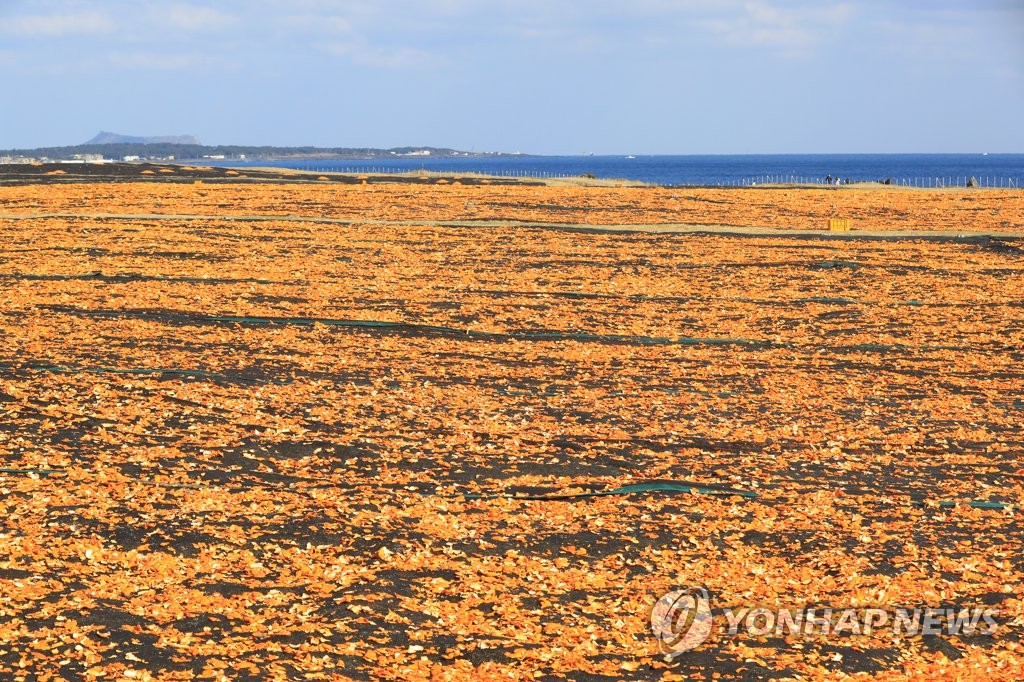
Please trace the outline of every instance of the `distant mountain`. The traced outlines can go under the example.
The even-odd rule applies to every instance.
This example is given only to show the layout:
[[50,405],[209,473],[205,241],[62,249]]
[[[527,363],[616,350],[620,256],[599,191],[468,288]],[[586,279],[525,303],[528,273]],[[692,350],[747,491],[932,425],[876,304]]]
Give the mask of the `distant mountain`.
[[0,150],[0,159],[9,162],[13,159],[82,160],[85,156],[117,160],[121,159],[162,161],[175,160],[179,161],[211,159],[217,160],[348,159],[393,159],[397,157],[454,157],[505,156],[502,152],[469,152],[437,147],[395,147],[387,149],[373,148],[332,147],[326,148],[312,146],[282,147],[259,145],[204,145],[193,135],[167,136],[130,136],[107,131],[102,131],[84,144],[69,146]]
[[166,136],[129,136],[107,131],[101,131],[94,137],[83,144],[86,145],[125,144],[158,144],[201,145],[200,141],[194,136],[190,135]]
[[[288,147],[233,145],[204,146],[198,143],[181,143],[174,140],[195,140],[190,136],[172,137],[129,137],[103,131],[86,144],[71,146],[0,150],[0,159],[8,158],[61,160],[66,159],[80,159],[85,155],[96,155],[109,159],[122,159],[133,156],[133,160],[175,160],[180,161],[211,159],[259,160],[304,159],[393,159],[399,157],[478,157],[507,155],[500,152],[469,152],[437,147],[397,147],[388,149],[370,148],[323,148],[310,146]],[[170,142],[156,142],[156,140],[173,140]]]

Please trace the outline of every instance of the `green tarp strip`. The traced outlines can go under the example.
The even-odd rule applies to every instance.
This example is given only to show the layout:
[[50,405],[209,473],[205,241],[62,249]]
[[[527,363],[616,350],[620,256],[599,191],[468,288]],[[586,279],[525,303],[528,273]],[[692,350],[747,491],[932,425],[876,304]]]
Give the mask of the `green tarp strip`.
[[320,318],[292,318],[225,316],[213,316],[202,318],[210,321],[246,324],[278,324],[308,326],[315,324],[340,327],[390,329],[405,329],[466,336],[472,338],[530,340],[564,340],[622,342],[644,345],[738,345],[764,347],[775,345],[772,341],[731,338],[689,338],[651,337],[562,332],[490,332],[441,326],[398,322],[355,320]]
[[92,367],[80,368],[55,365],[53,366],[32,366],[28,369],[39,372],[72,373],[105,374],[104,373],[134,375],[165,374],[225,378],[221,374],[199,370],[174,369],[170,368],[116,368]]
[[[523,332],[495,332],[404,322],[321,318],[192,315],[173,311],[169,312],[125,310],[83,310],[60,306],[42,306],[61,313],[96,317],[150,319],[166,323],[178,322],[184,324],[219,323],[310,326],[317,324],[333,327],[375,329],[441,334],[465,338],[497,341],[504,340],[539,341],[586,341],[637,345],[734,346],[753,348],[801,348],[801,344],[757,339],[727,338],[652,337],[553,331]],[[947,346],[910,346],[903,344],[886,344],[869,343],[846,346],[830,346],[829,350],[836,353],[855,352],[906,352],[963,351],[967,347]],[[1011,346],[1003,341],[984,344],[1002,348]]]
[[964,505],[981,509],[1007,509],[1013,507],[1014,505],[1006,503],[987,501],[941,501],[937,503],[940,507],[953,507],[959,505]]
[[92,280],[116,283],[130,283],[142,281],[157,281],[177,283],[223,284],[249,283],[254,284],[283,284],[269,280],[250,278],[218,278],[154,275],[147,275],[136,273],[105,274],[99,271],[87,272],[89,273],[63,274],[13,273],[0,273],[0,279],[11,279],[31,281],[61,281]]
[[862,267],[862,264],[854,262],[836,260],[838,261],[826,261],[814,264],[812,266],[822,269],[839,269],[843,268],[858,269]]
[[18,469],[0,468],[0,474],[25,475],[29,475],[34,474],[42,476],[47,476],[55,474],[62,473],[62,470],[40,469]]
[[726,496],[734,495],[749,498],[758,498],[757,493],[728,488],[706,487],[700,484],[684,482],[646,482],[627,485],[611,489],[577,493],[552,493],[523,495],[519,494],[495,494],[491,495],[470,493],[464,494],[465,499],[477,499],[482,500],[495,499],[544,500],[564,500],[606,496],[627,495],[636,493],[653,492],[690,493],[696,494]]
[[[598,497],[626,495],[648,492],[686,493],[719,496],[737,496],[749,499],[756,499],[760,497],[757,493],[726,487],[708,487],[702,484],[683,481],[653,481],[631,484],[604,490],[575,493],[516,494],[512,493],[489,494],[467,493],[460,496],[467,500],[483,500],[506,499],[534,501],[549,501],[582,499]],[[935,501],[939,507],[949,508],[962,505],[980,509],[996,509],[1003,510],[1015,508],[1017,505],[1002,502],[974,500]],[[63,469],[9,468],[0,468],[0,474],[48,476],[63,473]],[[916,500],[912,504],[927,505],[930,501]],[[183,483],[175,487],[193,487]],[[154,483],[147,481],[140,481],[140,483]]]

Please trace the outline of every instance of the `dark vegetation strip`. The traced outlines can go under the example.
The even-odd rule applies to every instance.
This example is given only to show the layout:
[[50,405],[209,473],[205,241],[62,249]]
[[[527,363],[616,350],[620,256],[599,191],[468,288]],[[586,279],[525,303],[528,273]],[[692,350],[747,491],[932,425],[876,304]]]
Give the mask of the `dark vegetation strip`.
[[95,281],[111,283],[127,283],[143,281],[155,281],[189,283],[222,284],[233,284],[246,283],[272,285],[281,283],[270,280],[251,278],[217,278],[153,275],[146,275],[135,273],[104,274],[100,270],[85,273],[65,274],[6,273],[0,273],[0,280],[55,281]]
[[[210,324],[233,324],[253,326],[313,326],[319,324],[330,327],[357,329],[406,334],[439,336],[488,341],[553,341],[568,340],[623,345],[649,346],[672,345],[697,346],[724,346],[754,348],[801,348],[800,344],[757,339],[704,337],[700,338],[681,337],[673,338],[557,331],[492,332],[406,322],[320,318],[195,315],[169,310],[86,310],[68,306],[46,305],[39,308],[69,315],[112,318],[145,319],[181,325]],[[888,353],[896,351],[901,353],[942,351],[965,352],[988,348],[1001,351],[1022,350],[1003,342],[995,341],[971,346],[915,346],[904,344],[889,344],[869,343],[827,347],[831,351],[839,353],[861,353],[865,352]]]

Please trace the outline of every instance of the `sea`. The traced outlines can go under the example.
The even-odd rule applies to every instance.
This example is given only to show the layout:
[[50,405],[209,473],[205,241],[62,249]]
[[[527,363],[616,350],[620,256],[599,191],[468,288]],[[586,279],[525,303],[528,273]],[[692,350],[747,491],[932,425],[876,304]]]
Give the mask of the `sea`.
[[331,160],[227,160],[214,163],[236,167],[269,166],[327,172],[364,173],[405,173],[419,171],[447,173],[476,173],[494,176],[548,178],[590,176],[601,179],[638,181],[663,186],[750,186],[785,183],[810,184],[876,182],[919,187],[968,186],[1021,188],[1024,181],[1024,154],[979,153],[975,154],[863,154],[763,155],[612,155],[540,156],[511,154],[468,156],[394,156],[382,158]]

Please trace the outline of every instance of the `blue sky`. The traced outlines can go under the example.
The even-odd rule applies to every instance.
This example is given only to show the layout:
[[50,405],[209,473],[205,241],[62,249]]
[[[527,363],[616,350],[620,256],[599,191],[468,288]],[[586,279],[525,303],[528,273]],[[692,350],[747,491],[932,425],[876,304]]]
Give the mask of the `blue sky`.
[[83,143],[101,129],[136,135],[195,134],[205,143],[385,147],[423,144],[479,151],[519,151],[544,154],[637,153],[1024,152],[1024,0],[201,0],[146,2],[135,0],[0,0],[0,79],[5,101],[0,110],[0,149]]

